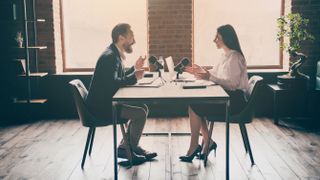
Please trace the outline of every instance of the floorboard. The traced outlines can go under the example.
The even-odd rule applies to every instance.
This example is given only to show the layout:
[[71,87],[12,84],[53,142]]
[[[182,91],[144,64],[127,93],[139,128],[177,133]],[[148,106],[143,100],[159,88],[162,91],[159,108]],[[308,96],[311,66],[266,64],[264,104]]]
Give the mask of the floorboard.
[[[74,180],[113,179],[113,149],[112,126],[97,128],[92,154],[86,158],[84,171],[80,166],[88,129],[82,126],[78,120],[70,120],[59,119],[55,120],[45,120],[31,123],[0,128],[0,179],[69,179]],[[273,180],[284,179],[320,179],[320,131],[301,128],[293,128],[285,123],[280,126],[274,125],[272,120],[267,118],[255,118],[253,122],[246,125],[254,159],[256,164],[252,166],[248,155],[245,151],[238,124],[231,124],[230,129],[230,179],[269,179]],[[215,123],[212,137],[218,144],[216,156],[211,152],[208,159],[208,165],[204,168],[203,161],[195,158],[192,163],[181,162],[178,157],[186,154],[189,145],[190,135],[179,135],[175,133],[190,132],[188,117],[178,117],[176,118],[149,118],[146,125],[144,132],[152,134],[142,136],[140,144],[149,151],[154,151],[158,152],[158,157],[153,161],[129,168],[119,166],[119,179],[142,180],[172,180],[225,179],[225,123]],[[119,127],[118,129],[118,141],[122,138]]]

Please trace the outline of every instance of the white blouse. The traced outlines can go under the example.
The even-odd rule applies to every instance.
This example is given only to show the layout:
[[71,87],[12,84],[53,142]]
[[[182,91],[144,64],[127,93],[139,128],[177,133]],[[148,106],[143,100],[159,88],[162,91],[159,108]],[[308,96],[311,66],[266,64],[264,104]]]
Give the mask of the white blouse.
[[245,58],[238,52],[234,50],[232,50],[226,54],[223,54],[221,60],[217,65],[213,66],[213,69],[209,70],[210,74],[210,76],[209,80],[210,80],[220,85],[225,89],[230,90],[241,90],[244,92],[246,92],[248,88],[248,82],[247,67]]

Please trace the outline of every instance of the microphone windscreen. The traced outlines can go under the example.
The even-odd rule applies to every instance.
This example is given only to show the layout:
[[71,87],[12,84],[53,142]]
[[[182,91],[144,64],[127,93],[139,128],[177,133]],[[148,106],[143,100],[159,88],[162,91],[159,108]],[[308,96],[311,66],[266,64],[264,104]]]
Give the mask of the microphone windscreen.
[[158,62],[158,58],[154,56],[150,56],[148,60],[150,65],[151,63],[155,68],[157,70],[165,68],[163,66],[163,65]]
[[157,58],[154,56],[150,56],[148,60],[150,62],[148,63],[153,65],[157,62]]
[[190,61],[188,58],[183,58],[181,62],[184,66],[188,65]]
[[188,58],[184,58],[175,66],[174,70],[178,72],[182,72],[186,65],[187,66],[189,64],[190,60]]

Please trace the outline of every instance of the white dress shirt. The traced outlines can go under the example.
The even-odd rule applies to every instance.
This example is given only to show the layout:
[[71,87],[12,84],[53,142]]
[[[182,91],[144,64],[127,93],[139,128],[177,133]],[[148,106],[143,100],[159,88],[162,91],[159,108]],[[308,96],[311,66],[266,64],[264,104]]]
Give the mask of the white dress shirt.
[[213,66],[213,69],[209,70],[210,74],[210,76],[209,80],[210,80],[220,85],[225,89],[230,90],[241,90],[244,92],[246,92],[248,88],[248,82],[247,67],[245,58],[238,52],[234,50],[232,50],[226,54],[223,54],[221,60],[217,65]]

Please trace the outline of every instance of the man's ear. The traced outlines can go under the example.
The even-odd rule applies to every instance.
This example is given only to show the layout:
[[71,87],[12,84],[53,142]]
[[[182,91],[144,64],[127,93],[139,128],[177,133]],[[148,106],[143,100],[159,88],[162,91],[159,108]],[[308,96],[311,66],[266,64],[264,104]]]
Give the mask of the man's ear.
[[119,37],[119,40],[124,40],[126,38],[122,35],[119,35],[118,39]]

